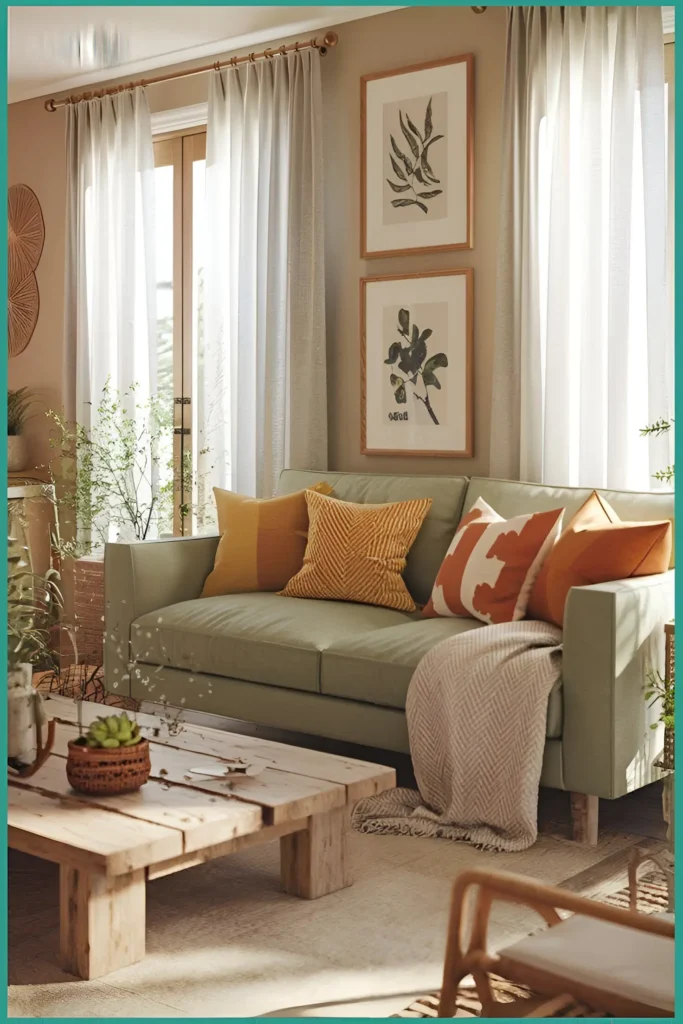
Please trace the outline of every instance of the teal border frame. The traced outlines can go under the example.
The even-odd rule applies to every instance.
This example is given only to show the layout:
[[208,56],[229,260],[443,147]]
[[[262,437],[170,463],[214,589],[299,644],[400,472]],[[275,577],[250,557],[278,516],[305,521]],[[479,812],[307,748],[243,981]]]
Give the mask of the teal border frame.
[[[35,4],[20,0],[8,5],[6,1],[2,5],[5,15],[0,21],[0,42],[3,101],[0,111],[0,189],[5,195],[8,182],[7,91],[8,7],[60,6],[99,7],[86,0],[74,0],[63,4],[50,0]],[[676,257],[679,252],[678,239],[682,220],[683,164],[682,115],[676,110],[676,206],[675,213]],[[7,844],[3,843],[0,850],[2,861],[2,911],[0,937],[4,954],[0,960],[6,990],[7,981]],[[6,335],[7,283],[7,217],[3,220],[3,237],[0,246],[0,284]],[[126,3],[121,0],[110,0],[107,5],[123,8],[131,6],[197,6],[173,0],[165,4],[159,0],[141,0],[137,3]],[[676,321],[680,322],[683,311],[683,270],[678,262],[676,269]],[[683,838],[682,797],[679,789],[676,795],[676,845],[680,851]],[[1,361],[2,387],[0,391],[0,408],[6,420],[7,356],[5,347],[5,356]],[[677,992],[683,988],[683,943],[676,942],[676,972]],[[683,391],[683,372],[682,359],[676,362],[676,415],[681,411],[680,395]],[[414,0],[409,6],[471,6],[463,3],[452,3],[447,0]],[[6,705],[0,705],[3,725],[0,731],[0,743],[6,760]],[[676,615],[683,620],[683,597],[681,585],[676,586]],[[676,437],[675,446],[679,464],[683,464],[683,432]],[[202,6],[240,6],[235,3],[218,0],[202,0]],[[679,83],[683,69],[683,57],[680,50],[676,54],[676,78]],[[679,859],[676,871],[676,893],[680,896],[683,867]],[[3,824],[6,835],[7,788],[2,790]],[[0,466],[6,475],[7,469],[6,448],[0,448]],[[6,620],[7,596],[4,588],[1,595],[1,613]],[[340,1021],[373,1020],[377,1018],[336,1018],[318,1018]],[[680,1019],[683,996],[676,999],[676,1019]],[[532,2],[526,6],[561,6],[555,3]],[[7,507],[3,502],[0,513],[7,527]],[[675,526],[676,541],[680,549],[682,535],[680,528]],[[356,4],[342,3],[335,6],[371,6],[364,0]],[[2,631],[1,636],[6,661],[7,634]],[[493,0],[488,6],[504,7],[508,5],[498,0]],[[676,3],[676,17],[683,13],[683,3]],[[49,1018],[55,1021],[73,1021],[84,1018]],[[282,0],[275,0],[274,6],[289,6]],[[628,0],[622,0],[621,6],[637,6]],[[1,1013],[4,1020],[8,1020],[6,1004]],[[184,1018],[211,1021],[217,1018]],[[676,524],[680,503],[676,500]],[[563,6],[582,6],[571,1]],[[229,1018],[246,1021],[252,1018]]]

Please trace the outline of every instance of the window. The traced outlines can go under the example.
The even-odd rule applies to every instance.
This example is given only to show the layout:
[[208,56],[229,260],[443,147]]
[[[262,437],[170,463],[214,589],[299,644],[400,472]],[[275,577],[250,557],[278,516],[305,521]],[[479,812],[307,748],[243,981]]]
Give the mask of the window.
[[174,534],[190,534],[203,526],[202,511],[206,497],[197,476],[200,455],[195,449],[197,434],[196,423],[197,354],[201,349],[203,322],[204,198],[206,130],[202,127],[159,136],[154,144],[156,197],[156,264],[158,395],[171,411],[174,432],[168,443],[173,446],[174,488],[174,507],[173,530]]

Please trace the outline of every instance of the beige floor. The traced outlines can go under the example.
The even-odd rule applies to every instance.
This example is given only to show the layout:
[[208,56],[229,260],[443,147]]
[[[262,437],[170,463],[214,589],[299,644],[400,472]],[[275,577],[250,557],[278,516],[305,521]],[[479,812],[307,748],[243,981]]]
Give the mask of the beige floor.
[[[53,865],[10,851],[9,1015],[49,1017],[374,1016],[383,1018],[439,984],[449,892],[454,876],[468,865],[488,865],[519,872],[590,895],[624,884],[627,855],[633,843],[655,843],[662,834],[659,790],[655,786],[608,807],[598,847],[580,847],[566,840],[565,796],[544,796],[541,805],[543,833],[534,847],[524,853],[503,855],[480,852],[468,845],[430,839],[350,834],[350,844],[356,881],[352,887],[318,901],[304,902],[279,892],[277,845],[260,848],[153,882],[148,887],[148,954],[144,961],[93,982],[78,981],[60,970],[57,958],[58,936],[57,871]],[[517,908],[499,906],[494,913],[493,941],[499,944],[530,931],[535,919]]]

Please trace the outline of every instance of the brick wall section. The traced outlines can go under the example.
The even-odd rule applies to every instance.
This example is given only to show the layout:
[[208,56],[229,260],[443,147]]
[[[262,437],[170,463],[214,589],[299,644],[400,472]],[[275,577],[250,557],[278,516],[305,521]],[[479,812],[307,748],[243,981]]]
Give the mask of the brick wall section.
[[101,665],[103,660],[104,610],[104,558],[95,556],[87,556],[76,560],[74,567],[74,612],[78,660],[80,664]]

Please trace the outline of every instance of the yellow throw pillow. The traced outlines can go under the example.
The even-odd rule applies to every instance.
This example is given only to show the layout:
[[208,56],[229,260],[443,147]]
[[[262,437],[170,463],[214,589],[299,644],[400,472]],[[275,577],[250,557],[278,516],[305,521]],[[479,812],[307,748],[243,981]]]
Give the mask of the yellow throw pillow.
[[309,515],[309,535],[302,568],[280,593],[284,596],[352,601],[408,611],[415,610],[415,605],[402,578],[408,553],[432,504],[431,498],[379,505],[344,502],[307,489],[305,493]]
[[[308,514],[305,490],[269,499],[255,499],[214,487],[219,529],[221,536],[215,558],[214,568],[207,578],[201,596],[208,597],[234,593],[280,590],[301,568],[306,547],[308,525]],[[329,484],[321,482],[311,490],[327,494],[333,490]]]

